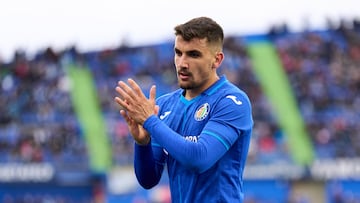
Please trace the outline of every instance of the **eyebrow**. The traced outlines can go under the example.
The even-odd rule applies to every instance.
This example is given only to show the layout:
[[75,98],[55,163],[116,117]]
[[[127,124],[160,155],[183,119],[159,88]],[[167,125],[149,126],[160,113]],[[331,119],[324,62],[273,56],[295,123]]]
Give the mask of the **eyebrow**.
[[202,52],[196,49],[190,50],[184,52],[176,48],[174,48],[174,51],[188,54],[193,53],[197,53],[202,54]]

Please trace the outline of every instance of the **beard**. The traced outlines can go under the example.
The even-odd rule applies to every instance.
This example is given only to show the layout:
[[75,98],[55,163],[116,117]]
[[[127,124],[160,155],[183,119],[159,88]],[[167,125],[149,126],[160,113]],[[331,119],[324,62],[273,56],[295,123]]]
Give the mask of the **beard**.
[[191,90],[202,89],[202,85],[203,87],[206,83],[208,78],[208,75],[203,74],[200,72],[199,72],[194,75],[193,73],[183,69],[177,72],[178,86],[183,89],[187,90]]
[[206,82],[205,80],[196,81],[196,79],[195,79],[191,76],[189,76],[186,80],[179,78],[178,79],[178,86],[183,89],[186,90],[192,90],[201,89],[202,87]]
[[183,89],[191,89],[195,88],[196,84],[193,79],[193,75],[189,72],[184,70],[182,70],[178,72],[177,76],[178,82],[178,86]]
[[178,84],[180,88],[184,89],[188,89],[188,90],[196,88],[196,85],[192,82],[188,82],[184,83],[179,81]]

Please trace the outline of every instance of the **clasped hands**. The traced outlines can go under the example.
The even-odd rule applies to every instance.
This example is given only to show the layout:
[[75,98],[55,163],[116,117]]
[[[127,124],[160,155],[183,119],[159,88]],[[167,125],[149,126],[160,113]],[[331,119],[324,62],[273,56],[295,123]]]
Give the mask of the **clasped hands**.
[[139,85],[132,79],[127,79],[128,84],[122,81],[118,81],[118,85],[115,89],[120,96],[115,97],[115,102],[117,102],[121,107],[120,113],[123,117],[127,123],[129,128],[130,132],[137,143],[143,145],[150,143],[150,137],[146,130],[142,127],[146,119],[153,115],[157,115],[159,107],[156,104],[156,87],[157,86],[153,85],[150,90],[149,98],[146,98]]
[[115,101],[122,107],[121,112],[122,116],[125,112],[126,115],[137,123],[142,125],[147,118],[156,113],[155,109],[156,109],[155,101],[156,93],[156,88],[154,84],[150,90],[149,99],[145,96],[138,84],[132,79],[128,79],[128,84],[122,81],[119,81],[116,90],[119,93],[120,97],[115,97]]

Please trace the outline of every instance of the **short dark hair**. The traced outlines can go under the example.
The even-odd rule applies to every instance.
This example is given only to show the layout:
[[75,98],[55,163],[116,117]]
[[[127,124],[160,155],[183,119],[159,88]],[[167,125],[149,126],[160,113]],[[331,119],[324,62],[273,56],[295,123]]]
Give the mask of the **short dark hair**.
[[214,44],[218,43],[221,45],[223,44],[224,36],[223,30],[221,26],[216,22],[212,19],[208,17],[196,17],[198,18],[194,18],[183,24],[178,25],[174,28],[176,36],[180,35],[185,41],[189,41],[194,38],[198,38],[201,39],[206,38],[209,43],[211,44],[216,43]]

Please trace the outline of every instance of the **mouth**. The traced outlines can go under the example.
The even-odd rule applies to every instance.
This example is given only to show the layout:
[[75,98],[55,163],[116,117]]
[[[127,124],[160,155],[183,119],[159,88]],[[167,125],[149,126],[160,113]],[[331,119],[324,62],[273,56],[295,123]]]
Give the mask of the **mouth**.
[[182,80],[188,80],[191,76],[191,74],[186,72],[178,72],[178,78]]

